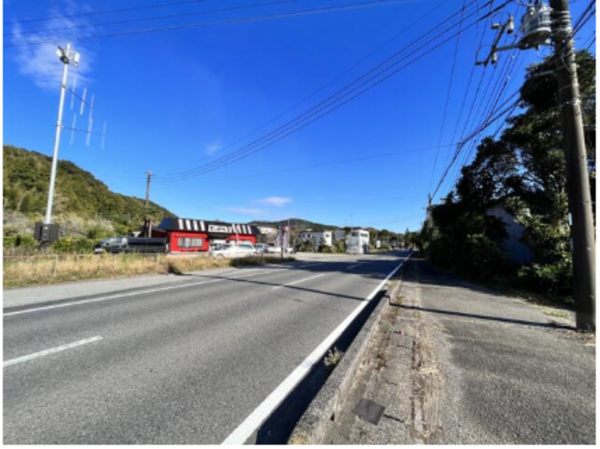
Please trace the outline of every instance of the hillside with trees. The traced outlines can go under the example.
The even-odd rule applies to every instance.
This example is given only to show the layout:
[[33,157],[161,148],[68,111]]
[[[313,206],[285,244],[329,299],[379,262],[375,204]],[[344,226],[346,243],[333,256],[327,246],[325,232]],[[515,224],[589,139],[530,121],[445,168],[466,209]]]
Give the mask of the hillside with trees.
[[[56,180],[54,210],[54,221],[60,224],[64,235],[71,237],[82,237],[97,239],[112,234],[123,234],[139,230],[145,216],[144,201],[138,198],[119,194],[111,191],[105,184],[97,179],[89,172],[66,160],[59,160]],[[3,145],[3,231],[5,236],[32,236],[35,222],[43,219],[46,207],[51,165],[51,157],[32,151],[8,145]],[[155,203],[149,202],[148,214],[155,222],[175,214]]]

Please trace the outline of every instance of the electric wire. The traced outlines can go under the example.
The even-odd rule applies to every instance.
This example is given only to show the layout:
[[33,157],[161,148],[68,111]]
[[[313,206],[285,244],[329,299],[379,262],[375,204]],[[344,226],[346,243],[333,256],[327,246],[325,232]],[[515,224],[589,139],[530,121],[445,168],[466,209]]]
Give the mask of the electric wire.
[[17,31],[10,32],[2,34],[6,37],[17,35],[38,34],[54,33],[60,31],[77,30],[87,28],[95,28],[105,26],[119,25],[154,20],[174,19],[176,18],[210,14],[257,8],[268,6],[273,6],[283,4],[288,4],[302,0],[278,0],[269,2],[246,5],[240,5],[223,8],[165,15],[128,19],[109,22],[91,23],[69,26],[33,30]]
[[195,4],[209,1],[207,0],[187,0],[183,1],[179,1],[167,3],[148,5],[141,6],[100,11],[96,11],[84,13],[50,16],[39,18],[26,19],[4,22],[4,25],[11,24],[18,24],[36,22],[54,20],[58,19],[86,17],[99,15],[120,13],[125,12],[131,12],[135,11],[168,7],[177,6],[185,4]]
[[464,145],[474,138],[491,125],[518,106],[519,99],[513,100],[519,95],[519,91],[512,94],[494,113],[487,121],[483,123],[460,143],[450,163],[446,168],[431,197],[435,197],[447,176],[450,169],[458,158]]
[[[351,158],[341,159],[316,164],[312,164],[285,168],[263,172],[245,174],[216,179],[205,180],[198,182],[179,184],[160,184],[164,187],[169,187],[178,188],[205,184],[210,183],[224,182],[239,179],[257,177],[264,177],[272,175],[296,171],[333,166],[353,162],[363,162],[369,160],[396,156],[401,155],[435,150],[437,146],[426,147],[404,150],[395,151]],[[443,144],[441,148],[448,147],[454,147],[457,143]]]
[[[221,148],[220,151],[227,150],[235,146],[278,120],[308,101],[334,84],[374,55],[380,51],[416,25],[424,20],[450,0],[441,0],[435,7],[431,9],[387,40],[383,44],[366,54],[345,70],[305,97],[267,121],[247,133]],[[196,161],[206,159],[207,155],[196,160]],[[185,166],[189,167],[190,163]]]
[[[289,128],[294,126],[299,121],[304,120],[307,114],[309,118],[316,113],[310,114],[314,109],[318,114],[324,105],[329,107],[328,103],[332,100],[336,101],[340,98],[342,98],[348,94],[343,92],[357,82],[365,78],[371,73],[383,66],[389,61],[394,59],[397,55],[403,53],[401,50],[373,69],[363,75],[325,100],[294,119],[283,125],[277,129],[237,151],[212,163],[203,165],[201,167],[177,174],[181,177],[189,177],[188,175],[197,175],[199,170],[204,170],[208,168],[212,168],[217,164],[221,164],[239,156],[242,153],[246,153],[257,145],[264,143],[265,139],[269,139],[288,130]],[[383,70],[388,70],[391,66]],[[410,44],[407,48],[411,46]]]
[[[375,79],[401,63],[443,35],[453,27],[446,30],[430,39],[426,44],[422,45],[408,55],[404,56],[401,60],[392,63],[370,78],[347,92],[343,92],[350,86],[363,79],[386,62],[381,64],[319,104],[298,117],[260,139],[235,152],[223,157],[213,163],[202,166],[186,173],[174,174],[183,178],[191,176],[195,176],[234,162],[265,147],[265,145],[270,145],[293,132],[295,132],[336,109],[369,90],[415,62],[455,37],[456,33],[436,45],[403,66],[394,70],[378,80]],[[340,103],[343,98],[354,93],[354,95]],[[355,93],[357,90],[368,84],[372,84]],[[388,59],[392,59],[403,50]],[[477,20],[484,20],[485,16]],[[474,22],[468,26],[473,26]],[[288,131],[290,127],[292,132]],[[414,43],[407,47],[413,46]]]
[[[456,39],[456,43],[451,70],[443,113],[442,122],[438,142],[441,144],[443,137],[451,94],[453,85],[456,66],[460,44],[461,35],[466,1],[463,1],[461,20],[459,27],[459,33]],[[437,165],[440,147],[436,151],[428,190],[432,190],[431,189]]]
[[386,4],[405,3],[412,0],[369,0],[363,2],[334,6],[321,7],[288,12],[237,18],[233,18],[210,22],[203,22],[159,27],[93,35],[83,36],[65,36],[60,39],[54,38],[46,40],[36,40],[14,43],[9,45],[5,45],[4,48],[11,48],[29,46],[36,46],[48,44],[59,44],[64,40],[68,40],[74,42],[121,37],[165,32],[214,26],[218,25],[248,23],[315,14],[334,12],[366,8]]

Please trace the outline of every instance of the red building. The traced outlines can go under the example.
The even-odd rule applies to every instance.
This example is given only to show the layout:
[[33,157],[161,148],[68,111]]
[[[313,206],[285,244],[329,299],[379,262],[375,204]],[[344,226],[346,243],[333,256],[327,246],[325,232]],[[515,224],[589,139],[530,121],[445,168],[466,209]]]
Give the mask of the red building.
[[152,237],[165,237],[169,246],[169,251],[174,253],[197,252],[209,251],[211,242],[222,242],[233,241],[246,242],[255,244],[259,231],[257,226],[242,224],[237,224],[180,218],[165,218],[158,226],[152,229]]

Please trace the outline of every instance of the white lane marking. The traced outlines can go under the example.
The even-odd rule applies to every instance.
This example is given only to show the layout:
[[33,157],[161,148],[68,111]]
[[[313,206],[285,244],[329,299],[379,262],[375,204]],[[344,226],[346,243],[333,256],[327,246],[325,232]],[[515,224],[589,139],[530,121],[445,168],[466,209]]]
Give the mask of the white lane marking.
[[3,316],[4,317],[53,309],[73,306],[97,302],[126,297],[164,291],[196,286],[227,280],[234,280],[252,276],[268,272],[272,272],[272,270],[262,270],[239,276],[229,278],[225,277],[206,281],[185,284],[181,285],[165,287],[114,295],[106,296],[95,298],[52,305],[17,311],[4,313]]
[[355,264],[350,266],[346,269],[349,270],[355,267],[360,266],[360,264]]
[[279,289],[285,287],[294,285],[313,279],[323,276],[324,276],[325,273],[323,273],[311,277],[305,278],[289,283],[273,287],[273,289]]
[[406,259],[399,264],[357,307],[313,352],[256,408],[224,441],[222,444],[233,445],[241,445],[247,442],[253,433],[257,430],[289,394],[302,380],[310,371],[314,366],[322,360],[326,352],[367,305],[388,281],[412,255],[412,251]]
[[102,340],[102,336],[96,336],[90,338],[78,341],[46,350],[3,362],[3,368],[20,363],[28,361],[44,356],[56,353],[79,346],[97,341]]

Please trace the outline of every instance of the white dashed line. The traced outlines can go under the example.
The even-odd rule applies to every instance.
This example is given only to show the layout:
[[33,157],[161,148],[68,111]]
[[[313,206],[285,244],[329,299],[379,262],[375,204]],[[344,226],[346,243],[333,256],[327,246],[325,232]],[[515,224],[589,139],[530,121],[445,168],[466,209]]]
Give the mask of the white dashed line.
[[28,361],[44,356],[52,354],[86,344],[101,340],[103,338],[100,336],[97,336],[78,341],[46,350],[21,357],[3,362],[3,368],[20,363]]
[[323,273],[314,276],[302,279],[286,284],[273,287],[273,289],[279,289],[285,287],[294,285],[313,279],[323,276],[324,276],[325,273]]

